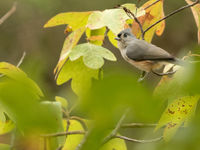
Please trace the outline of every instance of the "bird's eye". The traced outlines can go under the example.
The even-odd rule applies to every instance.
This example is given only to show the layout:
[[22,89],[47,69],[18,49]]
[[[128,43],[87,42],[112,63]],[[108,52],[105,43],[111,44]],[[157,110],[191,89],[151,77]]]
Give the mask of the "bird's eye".
[[124,33],[124,34],[125,39],[128,35],[129,34]]
[[121,36],[121,33],[117,35],[120,39]]

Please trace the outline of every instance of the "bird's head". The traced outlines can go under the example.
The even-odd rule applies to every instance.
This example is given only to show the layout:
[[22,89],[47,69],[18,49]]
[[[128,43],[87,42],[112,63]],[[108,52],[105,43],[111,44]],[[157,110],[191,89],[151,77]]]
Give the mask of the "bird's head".
[[118,37],[114,37],[116,38],[114,39],[118,41],[118,45],[119,49],[122,49],[127,47],[125,46],[129,45],[127,44],[133,41],[133,40],[137,38],[132,34],[132,33],[130,28],[128,28],[123,30],[116,36]]

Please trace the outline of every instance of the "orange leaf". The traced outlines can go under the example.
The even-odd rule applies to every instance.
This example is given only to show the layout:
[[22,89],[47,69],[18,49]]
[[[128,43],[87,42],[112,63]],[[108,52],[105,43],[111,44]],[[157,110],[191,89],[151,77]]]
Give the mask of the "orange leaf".
[[[163,0],[161,0],[155,4],[150,7],[146,9],[145,8],[150,5],[154,2],[156,1],[154,0],[149,0],[148,2],[143,5],[141,9],[145,9],[146,13],[145,15],[138,18],[138,19],[142,25],[143,29],[144,30],[148,28],[149,26],[153,24],[159,20],[164,17],[163,4]],[[162,21],[162,22],[158,24],[149,30],[145,35],[145,39],[147,42],[151,42],[152,39],[155,32],[158,36],[162,35],[163,32],[165,27],[165,21]],[[134,21],[133,20],[132,29],[133,33],[139,38],[141,36],[141,32],[138,24]]]

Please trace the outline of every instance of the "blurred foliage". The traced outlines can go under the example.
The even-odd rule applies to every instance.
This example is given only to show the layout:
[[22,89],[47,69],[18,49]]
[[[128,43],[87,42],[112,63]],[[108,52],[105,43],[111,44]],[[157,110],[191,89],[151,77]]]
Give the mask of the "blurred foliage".
[[[104,58],[111,61],[116,61],[115,52],[111,52],[108,44],[105,44],[107,37],[113,46],[118,47],[114,38],[122,29],[127,28],[129,23],[133,25],[132,30],[135,35],[139,38],[141,34],[139,27],[121,8],[112,8],[118,4],[122,4],[133,12],[140,20],[144,29],[157,21],[164,16],[163,7],[169,6],[164,4],[162,0],[149,8],[145,8],[155,1],[151,0],[141,2],[136,10],[136,5],[125,1],[108,1],[106,7],[102,5],[102,1],[79,1],[78,5],[74,5],[77,0],[68,1],[66,6],[63,0],[59,1],[19,0],[18,12],[16,13],[14,21],[21,20],[24,24],[19,23],[11,26],[13,22],[9,19],[6,21],[7,25],[2,25],[3,31],[9,33],[0,42],[0,49],[22,49],[22,51],[28,49],[33,52],[23,63],[22,68],[28,72],[28,76],[20,69],[8,63],[0,62],[0,72],[2,76],[0,78],[0,144],[0,149],[10,149],[10,145],[17,150],[25,149],[32,150],[95,150],[99,149],[104,150],[126,150],[132,148],[127,146],[126,141],[133,141],[140,143],[140,145],[135,144],[133,148],[137,150],[142,149],[199,149],[199,108],[198,104],[199,96],[199,84],[200,64],[197,62],[183,68],[167,65],[164,70],[176,69],[177,73],[171,77],[167,76],[162,77],[155,89],[147,84],[141,84],[137,82],[136,76],[125,68],[118,65],[117,70],[113,67],[108,68],[109,72],[103,72]],[[53,79],[54,78],[44,73],[49,68],[54,69],[51,65],[56,63],[58,55],[57,51],[53,52],[49,50],[59,47],[62,37],[59,30],[52,32],[48,30],[44,33],[38,33],[45,21],[56,13],[59,14],[49,20],[44,26],[46,28],[61,25],[66,25],[65,32],[66,36],[58,63],[54,70],[56,82],[59,85],[71,81],[71,88],[77,97],[71,100],[65,88],[61,95],[49,86],[46,82]],[[157,143],[161,138],[146,140],[139,140],[126,137],[126,140],[120,139],[120,135],[127,135],[121,131],[124,122],[128,123],[132,122],[135,123],[140,122],[144,126],[149,123],[158,123],[155,127],[155,132],[151,132],[151,138],[159,135],[165,139]],[[164,32],[165,26],[165,22],[161,22],[145,34],[145,40],[151,42],[155,34],[161,36]],[[199,3],[192,10],[197,26],[199,26]],[[181,42],[177,35],[181,36],[177,30],[175,38],[175,44],[173,42],[169,44],[167,40],[163,40],[169,48],[173,45],[180,48],[176,44]],[[43,93],[39,87],[29,76],[38,82],[43,83],[42,86],[46,92]],[[18,31],[14,38],[17,42],[9,43],[13,39],[12,35],[14,30]],[[140,133],[138,138],[145,138],[144,133]],[[4,44],[4,39],[9,39],[8,44]],[[60,13],[64,9],[66,7],[68,12]],[[12,1],[0,2],[5,5]],[[97,10],[93,6],[100,4]],[[11,58],[10,59],[16,58],[15,52]],[[197,56],[192,62],[198,60],[198,54]],[[32,20],[38,20],[33,25]],[[151,142],[146,146],[144,142]],[[136,126],[128,126],[131,128],[136,128]],[[34,17],[29,12],[35,13]],[[45,82],[42,78],[48,78]],[[187,4],[192,1],[186,0]],[[57,13],[56,7],[60,9]],[[192,33],[197,32],[192,29]],[[134,132],[132,136],[137,136]],[[4,136],[9,136],[8,140]],[[73,3],[74,8],[71,7]],[[16,50],[17,54],[20,52]],[[55,95],[57,95],[53,101]]]

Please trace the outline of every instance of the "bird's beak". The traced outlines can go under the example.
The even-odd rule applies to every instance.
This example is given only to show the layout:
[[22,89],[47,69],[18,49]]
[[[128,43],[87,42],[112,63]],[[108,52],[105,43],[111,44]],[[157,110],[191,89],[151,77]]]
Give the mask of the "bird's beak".
[[115,40],[120,41],[121,39],[119,37],[115,37]]

